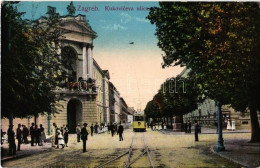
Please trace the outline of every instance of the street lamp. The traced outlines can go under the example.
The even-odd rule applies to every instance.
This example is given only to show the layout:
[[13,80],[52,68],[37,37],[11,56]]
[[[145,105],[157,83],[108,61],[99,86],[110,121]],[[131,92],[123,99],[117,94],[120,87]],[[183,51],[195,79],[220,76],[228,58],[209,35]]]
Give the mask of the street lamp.
[[217,106],[218,120],[218,142],[217,151],[224,151],[225,149],[223,141],[222,130],[222,117],[221,104],[218,100],[217,102]]

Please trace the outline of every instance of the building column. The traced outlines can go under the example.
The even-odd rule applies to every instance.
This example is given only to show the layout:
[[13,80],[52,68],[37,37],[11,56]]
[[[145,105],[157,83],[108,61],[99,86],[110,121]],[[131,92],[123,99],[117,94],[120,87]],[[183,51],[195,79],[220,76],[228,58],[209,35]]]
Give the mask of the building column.
[[87,49],[86,44],[83,45],[82,60],[83,60],[82,63],[82,78],[85,79],[87,78],[87,66],[86,68],[87,64]]
[[92,78],[93,64],[93,46],[90,44],[88,44],[87,52],[88,66],[87,70],[88,69],[87,71],[88,77]]

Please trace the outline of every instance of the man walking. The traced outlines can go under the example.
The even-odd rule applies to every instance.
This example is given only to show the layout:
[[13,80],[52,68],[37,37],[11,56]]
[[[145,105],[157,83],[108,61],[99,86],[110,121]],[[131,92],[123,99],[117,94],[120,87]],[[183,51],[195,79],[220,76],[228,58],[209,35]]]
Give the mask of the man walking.
[[17,151],[20,151],[20,146],[22,142],[22,137],[21,124],[18,124],[18,127],[16,131],[16,138],[18,141],[18,146]]
[[83,142],[83,152],[86,152],[86,143],[88,136],[88,132],[86,128],[88,124],[86,123],[82,124],[85,126],[81,129],[81,138]]
[[91,136],[93,136],[94,129],[93,124],[92,122],[90,129],[91,127]]
[[195,122],[195,141],[200,141],[198,139],[199,125],[196,119]]
[[77,142],[80,142],[80,137],[81,131],[80,124],[78,124],[76,128],[77,138]]
[[191,133],[191,122],[189,120],[188,127],[188,133]]
[[11,155],[11,156],[16,154],[16,148],[15,139],[14,135],[15,137],[15,132],[13,130],[13,125],[9,125],[9,128],[7,132],[8,137],[9,149],[9,155]]
[[34,146],[35,130],[34,123],[32,123],[30,128],[31,142],[31,146]]
[[123,138],[122,135],[124,130],[123,125],[122,127],[121,122],[118,128],[118,132],[117,132],[119,135],[119,141],[121,141],[122,140],[123,142]]

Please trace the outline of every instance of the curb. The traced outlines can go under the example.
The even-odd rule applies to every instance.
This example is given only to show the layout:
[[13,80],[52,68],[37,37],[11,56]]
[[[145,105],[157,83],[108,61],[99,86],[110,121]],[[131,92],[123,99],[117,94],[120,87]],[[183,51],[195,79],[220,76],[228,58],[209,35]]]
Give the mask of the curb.
[[231,158],[224,155],[214,150],[215,145],[213,145],[210,147],[210,151],[215,154],[221,157],[231,161],[238,164],[243,166],[244,167],[251,167],[249,166],[244,163]]

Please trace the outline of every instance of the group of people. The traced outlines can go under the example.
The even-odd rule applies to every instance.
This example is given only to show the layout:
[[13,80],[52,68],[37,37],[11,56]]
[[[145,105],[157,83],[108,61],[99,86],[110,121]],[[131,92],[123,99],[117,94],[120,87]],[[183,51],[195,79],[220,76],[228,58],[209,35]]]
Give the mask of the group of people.
[[68,141],[69,135],[68,137],[69,132],[68,125],[62,125],[64,126],[59,128],[56,123],[53,123],[53,126],[51,130],[52,140],[52,147],[56,147],[57,149],[61,146],[62,150],[65,146],[68,147]]
[[[199,141],[198,138],[198,133],[201,133],[201,128],[197,120],[195,120],[194,123],[195,123],[194,126],[195,140],[195,141]],[[185,133],[191,133],[191,127],[192,125],[190,121],[187,122],[189,123],[184,123],[184,129]]]
[[187,122],[185,123],[184,124],[184,132],[187,133],[191,133],[191,126],[192,126],[190,121],[189,120],[187,124]]
[[31,146],[37,146],[35,145],[42,146],[43,146],[43,143],[42,142],[46,140],[46,137],[43,126],[42,125],[41,123],[40,126],[41,127],[39,127],[33,123],[32,122],[30,129],[31,142]]
[[112,132],[111,133],[112,138],[115,134],[116,133],[116,131],[119,136],[119,141],[123,141],[123,134],[124,128],[121,124],[121,122],[118,127],[116,123],[112,124],[113,123],[107,125],[108,129],[108,133]]
[[[80,127],[80,124],[78,124],[76,128],[77,138],[77,142],[80,142],[81,139],[83,143],[83,153],[86,152],[86,142],[88,139],[88,134],[89,134],[87,130],[87,125],[89,124],[85,123],[83,124],[83,128]],[[91,126],[91,136],[93,136],[94,128],[93,123]]]
[[43,145],[42,141],[45,141],[46,138],[43,126],[41,123],[39,129],[38,126],[33,123],[31,124],[30,130],[24,125],[18,124],[18,126],[16,130],[16,134],[14,130],[13,131],[13,126],[15,125],[9,125],[8,131],[7,132],[9,147],[9,155],[15,155],[16,153],[16,145],[15,140],[16,138],[18,142],[17,147],[17,151],[20,151],[21,149],[21,144],[29,144],[28,137],[30,134],[31,138],[31,146],[37,146],[35,145],[41,146]]

